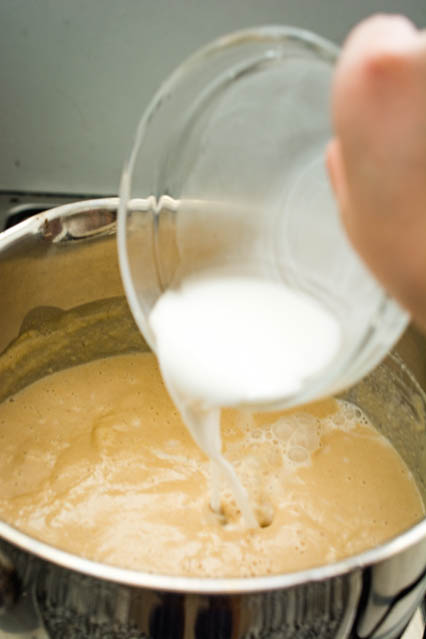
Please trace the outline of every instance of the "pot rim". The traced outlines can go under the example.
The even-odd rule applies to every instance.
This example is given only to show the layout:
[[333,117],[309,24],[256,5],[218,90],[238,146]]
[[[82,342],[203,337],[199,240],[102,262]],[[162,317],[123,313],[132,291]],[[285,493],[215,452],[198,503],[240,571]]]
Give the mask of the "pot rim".
[[[376,547],[334,563],[300,571],[268,576],[235,578],[214,578],[184,577],[153,574],[119,567],[90,560],[60,549],[38,540],[18,530],[0,519],[0,538],[33,555],[67,569],[97,578],[126,585],[150,589],[185,593],[212,594],[236,594],[283,589],[311,582],[334,578],[386,560],[426,540],[426,516],[421,521],[383,544]],[[116,196],[76,202],[59,206],[36,215],[0,233],[0,254],[19,239],[43,232],[46,223],[56,219],[99,209],[113,210],[118,208],[119,200]],[[99,235],[103,233],[103,229],[99,228]]]
[[426,518],[423,518],[420,522],[385,543],[356,555],[349,557],[337,562],[300,571],[281,574],[255,577],[225,578],[208,578],[155,574],[133,570],[90,560],[60,549],[38,540],[18,530],[5,522],[0,521],[0,538],[41,559],[55,564],[63,568],[78,572],[91,577],[125,585],[154,590],[183,593],[206,594],[243,594],[264,591],[280,590],[312,582],[324,581],[357,571],[384,561],[426,540]]
[[[55,240],[51,233],[51,229],[47,228],[48,223],[54,220],[70,217],[74,215],[102,210],[117,211],[119,204],[119,199],[117,196],[84,200],[61,205],[36,214],[1,232],[0,233],[0,253],[8,247],[8,245],[28,235],[43,235],[46,239]],[[96,235],[98,236],[103,234],[105,229],[100,227]],[[64,238],[60,237],[60,240],[75,239],[77,238]],[[55,231],[59,236],[59,228]]]

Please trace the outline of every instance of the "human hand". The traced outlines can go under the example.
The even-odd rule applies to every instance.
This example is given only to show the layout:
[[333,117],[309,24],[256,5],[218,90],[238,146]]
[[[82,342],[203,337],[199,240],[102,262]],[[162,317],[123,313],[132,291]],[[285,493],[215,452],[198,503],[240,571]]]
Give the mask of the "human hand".
[[368,18],[354,29],[345,43],[335,74],[332,98],[332,107],[335,135],[327,150],[327,166],[346,230],[352,243],[370,269],[389,292],[409,311],[416,322],[426,331],[426,32],[419,31],[406,19],[400,16],[381,16]]

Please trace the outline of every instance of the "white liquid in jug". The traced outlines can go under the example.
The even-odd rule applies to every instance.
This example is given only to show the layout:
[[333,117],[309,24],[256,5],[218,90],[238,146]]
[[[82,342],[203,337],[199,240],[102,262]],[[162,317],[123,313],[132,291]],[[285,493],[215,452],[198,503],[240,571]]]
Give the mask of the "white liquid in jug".
[[293,395],[298,392],[306,379],[322,371],[336,355],[340,342],[340,330],[335,318],[311,298],[280,283],[254,278],[208,274],[186,277],[177,288],[167,290],[157,302],[150,316],[150,324],[156,340],[156,350],[165,383],[195,441],[210,457],[212,464],[212,486],[211,505],[214,510],[220,509],[219,478],[222,474],[232,487],[234,497],[248,525],[254,527],[257,523],[244,490],[232,466],[222,455],[220,431],[220,406],[261,406]]

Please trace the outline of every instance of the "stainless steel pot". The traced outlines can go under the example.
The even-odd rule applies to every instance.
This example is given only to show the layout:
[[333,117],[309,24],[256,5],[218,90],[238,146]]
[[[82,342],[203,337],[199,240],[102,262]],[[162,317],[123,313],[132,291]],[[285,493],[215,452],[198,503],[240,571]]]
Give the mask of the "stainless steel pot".
[[[399,638],[426,590],[426,519],[380,547],[331,565],[297,573],[250,579],[196,579],[147,574],[88,561],[37,541],[0,521],[0,636],[66,639],[88,638],[169,639],[197,639],[360,638]],[[116,198],[69,204],[36,216],[0,235],[0,399],[47,373],[105,355],[147,348],[132,320],[124,298],[116,259],[115,238]],[[426,340],[411,326],[397,349],[398,353],[391,357],[368,378],[346,395],[359,404],[396,446],[414,474],[425,499],[426,495],[426,399],[421,387],[426,388]],[[405,366],[415,372],[417,382]]]

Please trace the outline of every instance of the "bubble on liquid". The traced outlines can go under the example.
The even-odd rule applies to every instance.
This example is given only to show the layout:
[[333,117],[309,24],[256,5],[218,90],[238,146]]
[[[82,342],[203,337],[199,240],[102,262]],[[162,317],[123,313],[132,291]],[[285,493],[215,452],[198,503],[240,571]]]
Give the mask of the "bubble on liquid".
[[287,456],[290,461],[296,464],[304,464],[309,460],[310,456],[308,451],[304,447],[297,445],[292,445],[287,452]]
[[344,400],[337,400],[338,410],[328,418],[329,424],[332,428],[339,429],[347,432],[360,425],[370,426],[370,422],[368,418],[358,406]]
[[279,440],[288,441],[294,431],[296,427],[294,421],[290,421],[288,417],[280,417],[277,421],[273,423],[271,427],[274,433]]
[[276,447],[272,445],[268,445],[265,449],[263,453],[262,457],[268,468],[272,469],[273,467],[277,467],[281,466],[282,462],[282,455],[281,451],[276,448]]
[[292,446],[297,446],[302,447],[311,452],[315,451],[319,447],[320,441],[320,437],[315,422],[314,426],[302,427],[294,432],[291,437],[289,443]]

